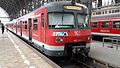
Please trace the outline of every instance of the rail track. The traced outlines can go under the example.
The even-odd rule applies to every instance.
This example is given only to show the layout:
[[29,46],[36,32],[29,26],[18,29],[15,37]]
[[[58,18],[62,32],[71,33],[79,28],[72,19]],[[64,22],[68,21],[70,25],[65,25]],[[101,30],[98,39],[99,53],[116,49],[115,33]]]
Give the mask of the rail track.
[[[84,57],[84,56],[83,57],[78,59],[78,58],[72,57],[73,58],[67,59],[67,57],[62,57],[62,58],[61,57],[60,58],[54,58],[54,59],[52,59],[56,64],[58,64],[61,68],[96,68],[96,65],[93,63],[93,59],[90,58],[89,57]],[[82,56],[82,55],[81,55]]]

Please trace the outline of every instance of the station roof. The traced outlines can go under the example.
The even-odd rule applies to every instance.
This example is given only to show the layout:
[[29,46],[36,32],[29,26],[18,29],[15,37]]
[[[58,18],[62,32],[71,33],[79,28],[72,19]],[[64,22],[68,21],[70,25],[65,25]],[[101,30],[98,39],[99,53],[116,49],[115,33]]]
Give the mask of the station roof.
[[[1,0],[0,1],[0,7],[2,7],[8,14],[11,20],[15,18],[16,15],[17,17],[17,15],[21,9],[23,9],[26,5],[27,7],[27,4],[31,1],[31,2],[35,0]],[[88,0],[80,0],[83,1],[90,1]],[[51,1],[52,0],[50,0],[50,1]],[[68,0],[66,0],[66,1],[67,1]]]
[[4,9],[8,14],[10,17],[10,18],[14,16],[13,15],[17,14],[19,10],[23,8],[25,6],[26,2],[29,2],[31,0],[0,0],[0,7]]

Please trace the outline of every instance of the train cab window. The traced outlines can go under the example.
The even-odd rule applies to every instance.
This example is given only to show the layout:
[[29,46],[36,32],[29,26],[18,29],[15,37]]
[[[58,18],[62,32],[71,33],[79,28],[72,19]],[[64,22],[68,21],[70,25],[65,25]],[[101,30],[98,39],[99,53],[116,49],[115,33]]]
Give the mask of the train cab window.
[[27,29],[27,21],[25,21],[25,29]]
[[112,25],[113,27],[114,28],[118,28],[116,29],[120,28],[120,21],[113,21]]
[[105,22],[101,22],[101,28],[108,28],[109,24],[109,22],[107,21],[103,21]]
[[74,15],[71,13],[59,13],[53,12],[55,13],[50,13],[48,14],[48,18],[49,28],[52,28],[61,29],[59,28],[64,29],[74,28],[75,26],[74,19]]
[[77,14],[78,24],[78,28],[84,28],[89,27],[88,24],[89,26],[88,20],[88,16],[85,14]]
[[92,28],[97,28],[98,27],[98,23],[96,22],[92,22]]
[[38,23],[37,19],[34,19],[33,22],[33,30],[36,31],[38,30]]
[[41,17],[41,22],[43,28],[44,26],[44,14],[42,14]]

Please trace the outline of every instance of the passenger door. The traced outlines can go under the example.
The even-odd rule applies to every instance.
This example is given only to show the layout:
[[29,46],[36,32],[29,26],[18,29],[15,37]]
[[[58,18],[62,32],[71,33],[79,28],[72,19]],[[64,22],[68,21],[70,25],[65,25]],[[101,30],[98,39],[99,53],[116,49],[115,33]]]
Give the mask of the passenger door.
[[16,35],[17,33],[17,27],[18,29],[17,25],[17,21],[15,26],[16,30]]
[[22,36],[22,21],[20,21],[20,36]]
[[28,26],[29,36],[29,40],[32,41],[32,19],[30,17],[28,20]]
[[41,27],[42,25],[41,30],[41,40],[44,44],[46,41],[46,31],[45,20],[45,16],[43,12],[41,15]]

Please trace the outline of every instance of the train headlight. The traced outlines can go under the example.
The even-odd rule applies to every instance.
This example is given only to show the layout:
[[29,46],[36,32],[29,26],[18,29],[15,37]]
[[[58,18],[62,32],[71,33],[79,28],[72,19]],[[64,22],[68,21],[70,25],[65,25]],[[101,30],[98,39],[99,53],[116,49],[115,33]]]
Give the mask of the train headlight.
[[62,42],[63,40],[64,39],[58,38],[56,38],[56,42]]
[[87,36],[89,37],[86,39],[91,40],[91,36]]

